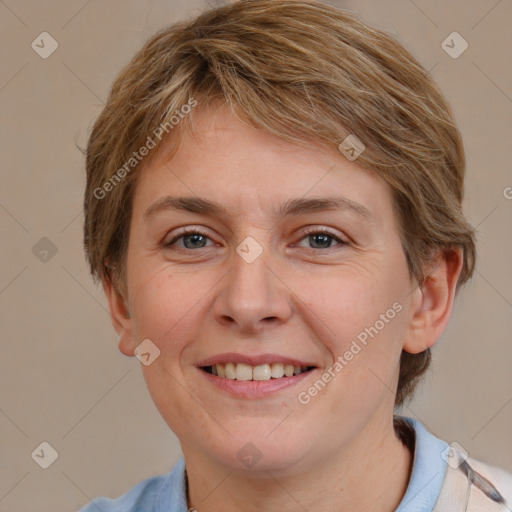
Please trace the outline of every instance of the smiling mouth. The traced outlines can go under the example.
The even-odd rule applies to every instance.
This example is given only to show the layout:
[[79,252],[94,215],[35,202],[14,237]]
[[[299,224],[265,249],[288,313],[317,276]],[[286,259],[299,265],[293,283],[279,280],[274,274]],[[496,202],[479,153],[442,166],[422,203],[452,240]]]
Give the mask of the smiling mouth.
[[220,378],[241,381],[265,381],[273,379],[284,379],[308,372],[316,368],[313,366],[295,366],[290,364],[276,363],[253,366],[242,363],[227,363],[225,364],[218,364],[211,366],[207,366],[199,367],[204,371]]

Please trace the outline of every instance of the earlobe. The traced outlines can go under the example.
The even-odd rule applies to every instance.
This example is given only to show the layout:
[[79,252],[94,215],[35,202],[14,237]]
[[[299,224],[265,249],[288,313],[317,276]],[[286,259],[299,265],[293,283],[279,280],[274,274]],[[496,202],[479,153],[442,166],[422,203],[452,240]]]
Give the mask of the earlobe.
[[136,347],[134,340],[132,328],[132,322],[126,301],[122,295],[117,289],[110,279],[104,278],[102,281],[102,285],[109,304],[110,314],[112,323],[119,337],[118,347],[121,353],[128,356],[134,356],[134,351]]
[[407,352],[414,354],[422,352],[431,347],[437,342],[446,328],[450,319],[454,302],[457,282],[463,265],[463,256],[462,249],[457,247],[448,250],[437,255],[436,265],[424,282],[414,293],[416,294],[408,333],[404,343],[403,349]]

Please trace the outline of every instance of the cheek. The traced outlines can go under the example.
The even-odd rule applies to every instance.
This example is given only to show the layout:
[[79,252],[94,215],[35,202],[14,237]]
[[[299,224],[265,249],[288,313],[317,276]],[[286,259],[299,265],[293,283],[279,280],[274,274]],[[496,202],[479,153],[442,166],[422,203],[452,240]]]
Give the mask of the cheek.
[[[356,429],[381,407],[393,407],[393,390],[396,386],[404,327],[405,307],[399,300],[400,292],[374,280],[349,279],[347,274],[344,279],[331,286],[329,291],[319,291],[309,294],[308,302],[313,313],[309,315],[315,323],[313,329],[328,352],[332,362],[319,378],[326,377],[330,382],[324,387],[315,383],[313,388],[301,390],[311,397],[314,409],[320,416],[329,418],[333,431],[339,431],[340,427]],[[333,407],[340,412],[332,417]]]
[[335,275],[312,278],[302,278],[297,281],[298,285],[295,289],[307,307],[311,311],[310,315],[319,324],[323,324],[331,345],[340,350],[344,350],[347,343],[356,338],[362,333],[360,339],[364,340],[364,333],[370,331],[374,334],[374,327],[380,332],[390,331],[393,324],[395,330],[400,323],[396,321],[400,316],[401,302],[404,292],[400,290],[398,285],[389,280],[382,274],[363,274],[352,269],[344,269]]
[[295,289],[306,305],[302,314],[304,318],[308,315],[311,329],[329,354],[333,365],[330,369],[334,375],[330,399],[356,413],[362,409],[379,403],[394,385],[401,352],[402,342],[406,325],[406,309],[403,298],[406,292],[401,283],[401,271],[396,271],[396,279],[390,279],[390,274],[380,267],[378,271],[345,266],[332,275],[299,278]]
[[133,288],[134,332],[138,340],[150,339],[160,350],[160,354],[151,365],[141,367],[148,390],[158,410],[171,429],[179,435],[186,437],[188,418],[194,417],[196,422],[207,430],[208,426],[207,418],[197,414],[195,401],[190,399],[190,390],[180,364],[193,336],[193,326],[197,324],[197,315],[200,314],[201,300],[209,287],[200,287],[196,277],[176,274],[167,269],[151,275],[147,274],[136,283]]
[[183,284],[168,271],[149,275],[141,275],[139,280],[133,286],[131,306],[133,311],[134,325],[134,335],[140,340],[148,338],[160,348],[161,352],[176,352],[179,348],[180,331],[186,323],[187,314],[191,311],[195,302],[192,292],[184,293]]
[[221,277],[213,272],[205,272],[177,270],[169,265],[163,265],[153,272],[147,271],[138,280],[133,282],[133,300],[131,306],[134,313],[134,335],[141,341],[148,338],[159,347],[162,357],[159,362],[176,371],[179,364],[193,347],[195,339],[198,335],[198,326],[205,323],[208,319],[210,293],[215,287]]

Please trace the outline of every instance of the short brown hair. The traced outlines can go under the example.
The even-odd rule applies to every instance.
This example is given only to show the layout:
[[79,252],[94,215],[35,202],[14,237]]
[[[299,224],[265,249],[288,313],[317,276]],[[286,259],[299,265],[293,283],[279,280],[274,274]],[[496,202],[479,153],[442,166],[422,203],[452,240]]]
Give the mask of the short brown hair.
[[[134,153],[151,139],[160,151],[168,137],[155,141],[160,126],[167,126],[166,133],[177,133],[173,148],[178,147],[180,132],[190,126],[193,113],[182,118],[178,127],[171,132],[171,120],[193,97],[200,109],[219,101],[226,103],[234,114],[255,126],[290,141],[302,144],[312,140],[321,145],[336,147],[351,133],[366,145],[356,162],[381,177],[392,187],[394,206],[400,226],[402,244],[412,279],[422,284],[428,273],[428,263],[438,250],[447,251],[456,246],[463,248],[463,266],[456,289],[472,276],[476,257],[474,232],[462,213],[465,158],[462,139],[449,106],[431,76],[391,33],[368,25],[353,13],[313,0],[242,0],[236,3],[207,11],[194,19],[169,26],[151,37],[114,80],[106,105],[94,125],[86,150],[87,182],[84,203],[85,218],[84,241],[86,254],[94,280],[109,279],[121,292],[126,284],[126,257],[134,191],[141,165],[147,165],[158,152],[155,147],[144,161],[127,168],[126,163]],[[403,404],[430,363],[430,350],[417,354],[402,353],[396,405]]]

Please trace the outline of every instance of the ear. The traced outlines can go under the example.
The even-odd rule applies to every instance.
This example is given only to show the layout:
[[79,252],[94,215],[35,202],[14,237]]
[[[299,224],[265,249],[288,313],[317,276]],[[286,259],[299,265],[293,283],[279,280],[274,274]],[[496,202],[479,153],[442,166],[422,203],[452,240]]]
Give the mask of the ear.
[[134,356],[134,352],[136,345],[133,335],[132,322],[126,300],[109,278],[102,278],[102,285],[109,304],[111,319],[113,326],[120,338],[118,345],[120,351],[125,355],[130,356]]
[[434,264],[434,269],[425,280],[422,286],[417,288],[414,292],[413,309],[408,333],[403,348],[407,352],[414,354],[422,352],[434,345],[445,330],[450,319],[456,291],[456,286],[463,264],[463,250],[458,247],[453,247],[437,254]]

